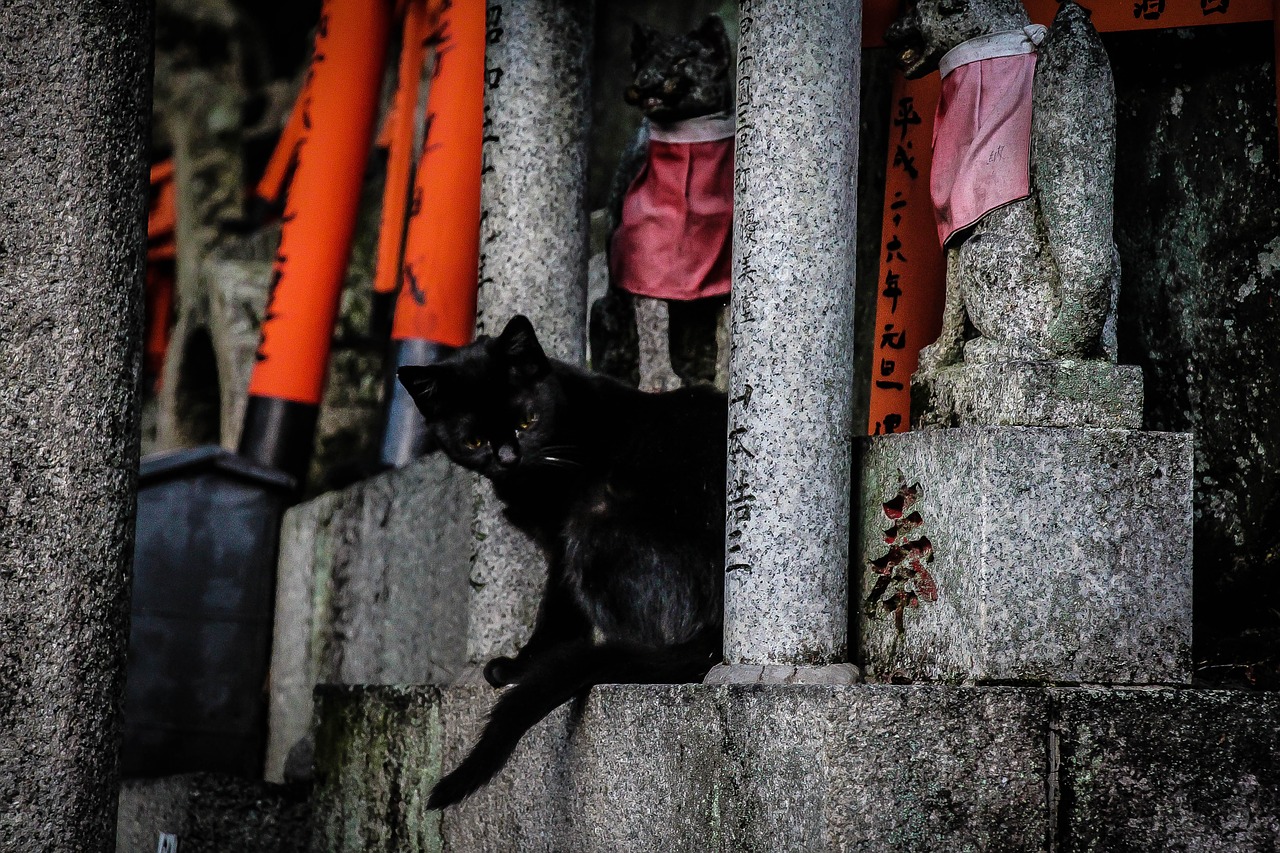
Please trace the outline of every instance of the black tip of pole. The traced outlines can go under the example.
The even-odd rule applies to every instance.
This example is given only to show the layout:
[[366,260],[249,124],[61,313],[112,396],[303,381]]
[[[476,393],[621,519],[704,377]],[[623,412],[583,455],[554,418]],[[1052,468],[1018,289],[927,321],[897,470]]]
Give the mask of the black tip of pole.
[[238,453],[253,462],[281,471],[292,476],[300,490],[305,482],[311,459],[318,412],[318,406],[277,398],[252,395],[248,399]]

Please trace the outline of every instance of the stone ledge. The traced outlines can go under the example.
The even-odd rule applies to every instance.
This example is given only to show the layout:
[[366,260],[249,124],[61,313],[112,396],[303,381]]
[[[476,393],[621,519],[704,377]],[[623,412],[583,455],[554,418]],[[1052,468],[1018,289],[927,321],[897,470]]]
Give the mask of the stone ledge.
[[452,767],[469,745],[495,696],[492,690],[430,687],[322,688],[319,693],[315,849],[334,851],[398,850],[523,851],[925,851],[1103,851],[1273,851],[1280,811],[1280,694],[1140,688],[1111,689],[924,686],[599,686],[580,707],[562,708],[530,732],[503,773],[471,800],[443,814],[424,811],[425,798],[442,767]]
[[944,368],[931,375],[912,377],[912,411],[919,413],[913,420],[916,428],[982,425],[1140,429],[1142,422],[1144,385],[1141,367],[1098,361],[1063,360],[1057,361],[969,362]]
[[1277,850],[1280,839],[1280,693],[1184,690],[1052,690],[1059,762],[1059,853],[1108,853],[1112,851],[1194,851],[1198,853],[1245,853]]
[[155,853],[161,834],[174,836],[181,853],[235,853],[239,851],[271,851],[275,853],[304,853],[310,849],[311,814],[308,784],[276,785],[219,774],[203,773],[123,780],[119,794],[116,842],[117,853]]
[[1039,846],[1048,833],[1044,789],[1047,755],[1046,696],[1043,691],[1006,688],[763,686],[676,686],[596,687],[581,708],[562,708],[529,734],[504,772],[487,788],[444,816],[422,809],[440,767],[456,764],[474,737],[495,693],[473,688],[323,688],[319,696],[317,848],[334,851],[455,849],[481,851],[751,851],[857,849],[1025,851]]

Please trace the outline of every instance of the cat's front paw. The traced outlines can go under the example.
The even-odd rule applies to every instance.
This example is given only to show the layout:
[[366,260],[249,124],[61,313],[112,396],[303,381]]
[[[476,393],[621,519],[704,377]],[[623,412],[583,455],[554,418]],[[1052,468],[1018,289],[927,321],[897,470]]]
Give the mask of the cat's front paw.
[[514,683],[519,679],[522,668],[516,660],[504,656],[492,659],[484,666],[483,673],[484,677],[489,684],[495,688],[501,688]]

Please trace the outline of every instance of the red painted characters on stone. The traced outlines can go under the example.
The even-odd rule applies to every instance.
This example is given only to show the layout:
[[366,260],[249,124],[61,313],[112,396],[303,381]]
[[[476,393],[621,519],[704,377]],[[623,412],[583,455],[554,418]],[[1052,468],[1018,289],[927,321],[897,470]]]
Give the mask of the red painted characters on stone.
[[898,632],[905,631],[904,614],[907,608],[918,607],[921,600],[932,602],[938,599],[938,586],[925,565],[933,561],[933,546],[923,532],[924,520],[916,505],[920,499],[921,489],[919,484],[908,485],[904,483],[896,496],[881,505],[884,516],[892,524],[882,533],[882,541],[889,549],[883,556],[867,560],[867,566],[875,581],[863,605],[868,616],[892,613]]

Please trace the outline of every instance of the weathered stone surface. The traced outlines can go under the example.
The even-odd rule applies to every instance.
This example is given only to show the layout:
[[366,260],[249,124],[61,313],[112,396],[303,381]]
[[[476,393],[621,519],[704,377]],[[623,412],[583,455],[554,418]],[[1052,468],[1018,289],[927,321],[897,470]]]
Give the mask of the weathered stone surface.
[[713,667],[703,679],[703,684],[798,684],[821,685],[847,685],[859,683],[862,679],[859,667],[849,663],[836,663],[819,666],[769,665],[747,664],[719,664]]
[[52,5],[41,0],[10,0],[0,5],[0,309],[0,603],[0,850],[15,853],[50,850],[105,851],[113,848],[120,729],[137,465],[147,127],[151,94],[152,8],[146,0],[76,0]]
[[595,687],[582,706],[561,709],[529,733],[508,766],[488,788],[444,815],[423,810],[425,794],[441,770],[461,759],[496,694],[487,688],[324,688],[320,697],[316,845],[326,851],[400,850],[591,851],[964,850],[1037,850],[1049,834],[1044,779],[1047,768],[1047,700],[1042,692],[1009,688],[749,686]]
[[1191,439],[1188,435],[1114,430],[988,427],[922,431],[865,439],[862,469],[858,601],[862,606],[860,633],[868,677],[886,679],[897,673],[916,679],[959,681],[1011,680],[1080,683],[1178,683],[1189,679],[1191,630]]
[[[590,53],[593,4],[590,0],[535,0],[518,4],[490,3],[485,128],[478,325],[479,333],[497,334],[515,313],[528,315],[548,355],[573,363],[584,362],[589,226],[585,204],[587,158],[586,127],[589,100],[588,59]],[[507,524],[488,481],[478,481],[476,495],[476,553],[470,580],[473,591],[467,644],[470,662],[480,665],[496,655],[514,655],[530,633],[546,575],[545,559],[529,539]]]
[[1115,70],[1118,99],[1117,236],[1123,267],[1119,326],[1122,361],[1142,365],[1147,383],[1146,428],[1194,432],[1196,437],[1195,504],[1195,606],[1197,658],[1215,664],[1203,676],[1244,680],[1247,666],[1270,659],[1273,673],[1280,660],[1280,523],[1280,349],[1275,343],[1280,316],[1280,160],[1277,141],[1274,39],[1270,22],[1135,35],[1115,34],[1106,37]]
[[912,406],[917,428],[981,425],[1139,429],[1142,425],[1143,385],[1141,367],[1115,365],[1107,361],[1060,361],[968,362],[942,369],[931,375],[913,377]]
[[[847,582],[850,481],[853,287],[858,125],[861,2],[744,2],[740,4],[741,35],[739,44],[731,328],[727,543],[725,599],[725,654],[727,663],[819,665],[844,661],[847,653]],[[776,56],[791,56],[786,73],[772,73]]]
[[1224,691],[1150,690],[1052,690],[1060,757],[1058,850],[1064,853],[1110,853],[1114,851],[1162,853],[1271,853],[1280,843],[1280,694],[1254,694]]
[[[242,121],[249,95],[241,51],[263,49],[246,34],[253,30],[236,6],[226,0],[158,0],[156,14],[156,34],[153,151],[168,151],[175,168],[175,242],[176,248],[172,335],[158,392],[157,429],[153,451],[224,442],[225,421],[219,407],[232,388],[237,374],[221,375],[229,352],[220,352],[217,331],[211,321],[203,262],[225,237],[224,228],[243,217],[245,174]],[[264,298],[269,276],[259,284]]]
[[295,507],[286,514],[281,534],[269,711],[269,736],[265,775],[272,782],[307,774],[309,767],[313,688],[317,683],[370,684],[449,682],[464,664],[467,611],[467,575],[470,550],[470,494],[475,479],[436,455]]
[[219,434],[222,446],[233,451],[238,445],[248,397],[248,388],[259,338],[261,320],[264,314],[280,232],[278,226],[263,229],[241,239],[226,239],[203,259],[201,285],[208,299],[208,333],[217,369],[215,378],[220,400],[218,415],[220,422]]
[[181,853],[301,853],[310,849],[310,824],[309,785],[282,786],[214,774],[191,774],[150,779],[127,780],[120,790],[116,845],[117,853],[156,853],[161,832],[175,837]]

